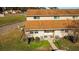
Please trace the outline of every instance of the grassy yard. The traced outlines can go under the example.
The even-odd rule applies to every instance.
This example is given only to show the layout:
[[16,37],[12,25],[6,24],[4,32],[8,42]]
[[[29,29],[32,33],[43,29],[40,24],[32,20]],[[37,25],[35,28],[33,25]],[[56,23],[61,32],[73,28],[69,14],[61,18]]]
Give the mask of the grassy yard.
[[30,46],[29,44],[28,46],[27,41],[23,41],[19,39],[21,39],[21,32],[17,30],[19,29],[14,29],[16,30],[12,30],[8,33],[6,33],[3,35],[0,34],[0,51],[41,51],[39,50],[43,51],[44,50],[49,51],[50,49],[50,43],[49,45],[48,41],[44,41],[36,42],[35,41],[31,42]]
[[62,39],[60,40],[56,40],[58,41],[54,42],[55,44],[59,49],[63,49],[69,51],[79,51],[79,39],[77,43],[72,43],[70,40],[66,39]]
[[25,16],[23,15],[16,14],[18,15],[7,15],[3,17],[0,17],[0,26],[3,25],[10,24],[18,22],[21,22],[25,20]]

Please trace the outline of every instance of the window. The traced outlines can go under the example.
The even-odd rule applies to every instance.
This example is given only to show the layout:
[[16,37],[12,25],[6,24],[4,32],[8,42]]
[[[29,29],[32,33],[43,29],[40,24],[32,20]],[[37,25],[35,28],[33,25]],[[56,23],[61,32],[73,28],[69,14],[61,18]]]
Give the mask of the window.
[[68,32],[68,30],[65,30],[65,32]]
[[46,34],[44,37],[45,38],[47,38]]
[[79,17],[77,16],[73,16],[73,19],[77,19]]
[[45,33],[49,33],[51,31],[47,30],[44,30]]
[[53,30],[44,30],[45,33],[54,32]]
[[59,16],[54,16],[54,19],[59,19]]
[[34,16],[34,19],[40,19],[40,17],[38,16]]
[[35,34],[39,32],[37,31],[35,31]]
[[30,31],[30,34],[33,34],[33,31]]
[[64,29],[61,29],[61,31],[64,31]]
[[54,36],[50,35],[50,38],[54,38]]

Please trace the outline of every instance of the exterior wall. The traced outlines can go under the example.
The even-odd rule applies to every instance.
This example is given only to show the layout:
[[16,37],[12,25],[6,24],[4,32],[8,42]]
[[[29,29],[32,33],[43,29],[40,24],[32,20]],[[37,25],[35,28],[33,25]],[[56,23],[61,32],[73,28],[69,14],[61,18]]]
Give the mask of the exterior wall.
[[[43,31],[38,31],[38,33],[37,34],[33,34],[34,37],[40,37],[41,41],[42,40],[52,39],[49,37],[54,35],[53,34],[52,32],[46,33]],[[47,36],[46,38],[44,37]]]
[[[40,19],[34,19],[34,17],[27,17],[27,20],[64,20],[69,19],[73,20],[74,19],[73,16],[61,16],[57,19],[54,19],[54,16],[50,17],[40,17]],[[79,18],[78,16],[76,19],[77,21]]]
[[58,30],[57,29],[54,33],[54,37],[57,38],[55,37],[60,38],[61,38],[68,35],[68,33],[64,31]]
[[32,17],[27,17],[27,20],[51,20],[53,18],[51,17],[40,17],[40,19],[35,19]]
[[[65,16],[67,17],[64,16],[62,17],[57,18],[59,19],[55,19],[56,20],[65,20],[69,19],[73,20],[73,17],[69,16]],[[53,16],[52,19],[53,20],[54,20],[54,18]]]
[[[38,31],[38,33],[29,34],[31,35],[31,36],[35,38],[36,37],[38,37],[42,40],[44,40],[56,38],[61,38],[68,35],[68,32],[65,32],[65,29],[64,31],[60,30],[56,30],[53,32],[46,33],[43,31]],[[33,32],[35,32],[34,30]],[[46,36],[47,36],[47,37],[46,38]]]
[[[52,39],[53,37],[53,32],[46,33],[43,31],[38,31],[38,33],[29,34],[33,36],[31,37],[35,37],[33,38],[38,37],[42,40]],[[34,30],[33,32],[35,32]],[[27,33],[26,32],[26,34],[27,34]],[[48,37],[45,37],[46,36]],[[52,36],[52,37],[51,38],[51,36]]]
[[74,34],[73,30],[67,30],[67,33],[66,30],[61,31],[63,30],[56,30],[55,29],[54,34],[55,39],[56,37],[61,38],[65,36],[71,35],[75,35]]

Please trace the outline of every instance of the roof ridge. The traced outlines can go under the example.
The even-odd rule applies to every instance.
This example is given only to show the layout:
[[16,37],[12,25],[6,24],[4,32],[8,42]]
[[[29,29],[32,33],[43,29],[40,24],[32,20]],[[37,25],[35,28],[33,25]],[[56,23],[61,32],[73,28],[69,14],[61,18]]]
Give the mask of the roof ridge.
[[46,16],[59,15],[79,15],[79,9],[75,9],[71,10],[67,9],[65,10],[61,9],[63,10],[59,9],[31,9],[27,11],[27,16],[45,16],[46,14]]

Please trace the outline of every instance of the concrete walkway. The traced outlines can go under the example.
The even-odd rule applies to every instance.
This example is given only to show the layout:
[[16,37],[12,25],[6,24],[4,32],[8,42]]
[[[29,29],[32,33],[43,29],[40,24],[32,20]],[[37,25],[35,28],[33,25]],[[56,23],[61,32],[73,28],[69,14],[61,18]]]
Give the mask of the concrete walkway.
[[48,39],[48,41],[50,44],[53,50],[59,50],[53,42],[53,39]]

